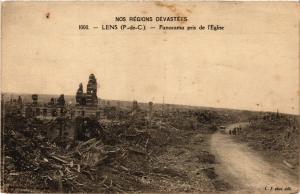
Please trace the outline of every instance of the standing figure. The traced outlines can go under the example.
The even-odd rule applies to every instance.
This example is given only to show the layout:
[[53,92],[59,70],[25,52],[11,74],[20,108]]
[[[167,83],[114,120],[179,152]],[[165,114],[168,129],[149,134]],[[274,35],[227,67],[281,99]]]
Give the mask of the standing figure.
[[234,134],[232,135],[236,135],[236,128],[234,128],[232,133]]

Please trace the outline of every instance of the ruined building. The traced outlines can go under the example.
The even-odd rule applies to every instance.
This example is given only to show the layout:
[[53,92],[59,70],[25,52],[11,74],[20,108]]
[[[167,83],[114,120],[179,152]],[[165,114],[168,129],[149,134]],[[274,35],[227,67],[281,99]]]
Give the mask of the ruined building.
[[[36,117],[44,119],[52,119],[58,117],[70,117],[71,119],[75,118],[79,116],[84,117],[94,116],[99,120],[101,111],[98,105],[97,88],[97,82],[94,74],[90,74],[86,93],[84,93],[82,84],[80,84],[76,94],[76,107],[68,105],[66,102],[64,94],[62,94],[57,98],[52,97],[48,103],[44,103],[38,102],[38,95],[33,93],[32,98],[32,103],[25,104],[23,110],[23,114],[27,117]],[[17,100],[22,102],[22,99]]]
[[83,91],[83,86],[81,82],[79,86],[79,87],[76,94],[76,105],[85,106],[94,106],[98,104],[97,89],[97,81],[94,75],[95,74],[90,74],[89,79],[87,86],[87,90],[85,94]]
[[38,103],[38,95],[37,94],[33,94],[32,97],[32,103],[33,105],[37,105]]

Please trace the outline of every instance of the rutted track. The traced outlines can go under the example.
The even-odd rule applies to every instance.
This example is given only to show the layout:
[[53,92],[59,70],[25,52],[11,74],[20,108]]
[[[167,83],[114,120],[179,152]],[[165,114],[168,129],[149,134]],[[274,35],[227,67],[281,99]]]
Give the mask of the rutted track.
[[[289,193],[299,191],[299,188],[296,180],[283,169],[279,169],[279,168],[264,160],[257,154],[244,144],[240,144],[234,141],[230,135],[226,134],[222,134],[219,132],[213,135],[211,139],[211,150],[216,157],[219,164],[216,166],[217,174],[227,182],[232,185],[235,191],[240,190],[252,192],[267,192],[271,190],[271,186],[273,191],[276,187],[284,189],[289,186],[292,189],[285,192]],[[233,124],[226,129],[226,131],[233,126]]]

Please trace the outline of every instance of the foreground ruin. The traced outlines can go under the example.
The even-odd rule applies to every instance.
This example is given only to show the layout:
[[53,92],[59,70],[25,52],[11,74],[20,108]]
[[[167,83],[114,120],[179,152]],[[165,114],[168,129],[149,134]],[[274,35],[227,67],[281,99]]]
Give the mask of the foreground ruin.
[[[128,111],[127,118],[117,119],[106,119],[102,123],[91,117],[87,122],[87,130],[94,133],[77,140],[67,135],[59,135],[54,138],[49,134],[49,130],[60,132],[62,124],[72,129],[73,121],[59,117],[53,120],[43,120],[36,118],[26,118],[16,112],[6,112],[4,116],[5,124],[2,130],[3,134],[3,160],[4,164],[2,184],[5,192],[127,192],[140,191],[144,192],[189,191],[216,191],[215,181],[216,177],[213,170],[214,156],[208,152],[207,137],[214,131],[216,126],[222,124],[206,122],[197,112],[186,111],[179,114],[168,114],[163,117],[159,114],[154,114],[150,124],[148,117],[139,116],[140,109],[134,112]],[[200,130],[194,129],[195,125],[202,126]],[[186,122],[178,121],[187,118]],[[187,163],[192,167],[186,167]]]

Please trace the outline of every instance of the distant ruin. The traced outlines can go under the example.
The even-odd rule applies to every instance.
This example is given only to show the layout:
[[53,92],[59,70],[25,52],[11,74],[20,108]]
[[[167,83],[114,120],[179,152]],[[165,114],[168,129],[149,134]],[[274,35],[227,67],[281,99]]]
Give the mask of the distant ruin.
[[94,106],[98,104],[97,89],[97,81],[94,75],[95,74],[90,74],[89,79],[87,86],[87,89],[85,94],[83,91],[83,86],[81,82],[79,86],[79,87],[76,93],[76,105],[83,106]]

